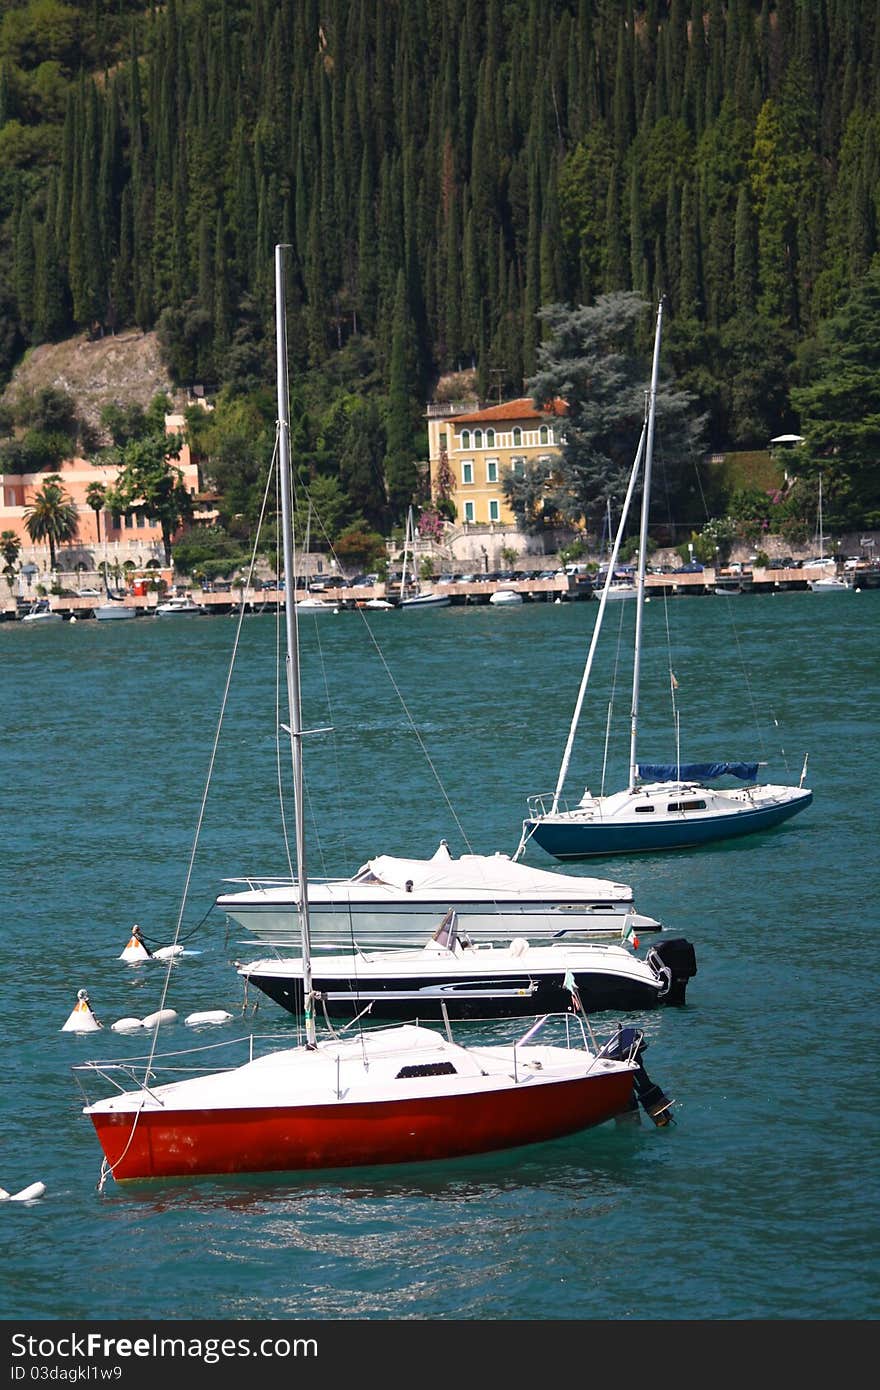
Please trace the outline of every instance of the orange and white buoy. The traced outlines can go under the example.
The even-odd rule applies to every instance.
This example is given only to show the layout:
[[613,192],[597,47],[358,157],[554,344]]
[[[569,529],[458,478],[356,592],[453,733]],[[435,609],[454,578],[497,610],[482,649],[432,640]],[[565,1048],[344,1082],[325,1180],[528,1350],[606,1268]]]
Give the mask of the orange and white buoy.
[[147,960],[151,957],[143,941],[139,924],[134,924],[127,944],[119,958],[129,963],[136,963]]
[[103,1026],[96,1017],[91,1007],[86,989],[80,989],[77,993],[77,1003],[60,1031],[89,1032],[100,1030]]

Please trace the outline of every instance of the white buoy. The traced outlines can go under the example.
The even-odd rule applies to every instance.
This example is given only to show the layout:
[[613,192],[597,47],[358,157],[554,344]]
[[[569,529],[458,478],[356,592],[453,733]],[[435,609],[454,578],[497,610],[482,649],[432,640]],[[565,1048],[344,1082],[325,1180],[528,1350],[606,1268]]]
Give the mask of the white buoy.
[[139,925],[134,924],[127,944],[119,958],[129,963],[137,963],[150,959],[150,954],[143,942]]
[[61,1031],[89,1032],[99,1030],[103,1026],[96,1017],[89,1003],[89,997],[85,989],[80,989],[77,994],[77,1002],[63,1027]]
[[229,1021],[234,1017],[230,1012],[220,1010],[193,1013],[187,1016],[184,1021],[186,1025],[195,1026],[203,1024],[221,1024]]
[[144,1017],[141,1021],[144,1028],[156,1027],[162,1023],[169,1023],[175,1021],[178,1017],[177,1011],[171,1009],[162,1009]]
[[143,1026],[141,1019],[133,1017],[125,1017],[118,1020],[111,1025],[111,1030],[120,1033],[127,1033],[141,1030]]
[[183,954],[184,950],[183,946],[177,945],[169,945],[171,946],[161,947],[153,951],[152,958],[156,960],[165,960],[173,958]]
[[45,1185],[41,1182],[36,1182],[16,1193],[12,1194],[4,1189],[0,1188],[0,1201],[29,1201],[44,1195],[46,1190]]

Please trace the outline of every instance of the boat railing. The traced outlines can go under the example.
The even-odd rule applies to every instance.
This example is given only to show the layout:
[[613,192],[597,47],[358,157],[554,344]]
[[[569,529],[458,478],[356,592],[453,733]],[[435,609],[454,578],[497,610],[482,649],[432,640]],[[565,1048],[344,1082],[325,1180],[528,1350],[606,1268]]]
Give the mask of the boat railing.
[[[151,1086],[158,1083],[160,1071],[163,1083],[183,1077],[192,1077],[202,1072],[212,1074],[220,1070],[233,1070],[242,1065],[241,1052],[245,1052],[247,1061],[254,1061],[254,1044],[269,1042],[275,1047],[284,1046],[284,1039],[276,1035],[250,1035],[170,1052],[140,1055],[124,1058],[93,1059],[75,1064],[71,1068],[74,1078],[87,1103],[91,1103],[86,1088],[87,1077],[98,1077],[122,1094],[129,1094],[132,1084],[153,1096]],[[217,1066],[215,1054],[221,1049],[237,1049],[234,1059]]]
[[554,802],[555,794],[551,792],[534,794],[527,797],[527,804],[530,818],[543,818],[555,812],[566,812],[572,809],[565,798],[560,797],[555,807]]
[[[264,891],[269,888],[282,887],[294,887],[297,879],[288,875],[275,877],[269,876],[249,876],[225,878],[221,882],[234,885],[245,885],[250,891]],[[329,883],[339,881],[332,876],[321,877],[309,874],[309,881],[310,885]]]

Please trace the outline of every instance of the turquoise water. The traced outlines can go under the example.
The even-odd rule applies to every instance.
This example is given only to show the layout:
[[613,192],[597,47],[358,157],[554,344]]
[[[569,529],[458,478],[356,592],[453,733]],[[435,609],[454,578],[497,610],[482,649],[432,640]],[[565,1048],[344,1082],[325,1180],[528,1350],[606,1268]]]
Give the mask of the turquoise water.
[[[6,1319],[130,1318],[129,1271],[149,1280],[148,1316],[158,1319],[863,1319],[877,1316],[877,989],[873,975],[880,886],[876,815],[879,592],[683,598],[647,607],[642,755],[671,758],[669,675],[650,673],[671,632],[684,758],[766,757],[771,780],[797,781],[807,750],[814,805],[775,833],[670,856],[594,861],[566,869],[633,882],[638,906],[694,942],[699,966],[684,1008],[646,1016],[648,1072],[677,1102],[675,1127],[602,1128],[553,1145],[452,1163],[341,1174],[97,1188],[101,1155],[69,1069],[77,1060],[125,1053],[129,1044],[109,1030],[83,1038],[60,1031],[83,986],[104,1023],[159,1007],[162,966],[128,967],[117,959],[136,921],[154,944],[170,942],[180,911],[237,622],[229,618],[23,628],[0,623],[4,1013],[2,1186],[12,1192],[40,1180],[48,1190],[38,1203],[4,1205],[5,1245],[0,1312]],[[307,739],[310,872],[349,872],[375,853],[430,855],[444,836],[454,852],[516,849],[527,794],[554,787],[596,604],[326,616],[302,625],[305,725],[335,729]],[[172,969],[170,1005],[186,1013],[242,1006],[233,961],[254,955],[209,908],[225,876],[284,872],[275,750],[274,619],[246,618],[181,924],[190,953]],[[596,685],[618,676],[607,791],[625,776],[628,707],[626,641],[611,630],[632,616],[610,614]],[[604,693],[586,703],[570,787],[600,789],[607,702]],[[293,1020],[264,1003],[258,1028],[289,1037]],[[162,1046],[186,1046],[193,1034],[179,1022]],[[244,1031],[239,1018],[199,1042]],[[527,862],[555,867],[536,847]]]

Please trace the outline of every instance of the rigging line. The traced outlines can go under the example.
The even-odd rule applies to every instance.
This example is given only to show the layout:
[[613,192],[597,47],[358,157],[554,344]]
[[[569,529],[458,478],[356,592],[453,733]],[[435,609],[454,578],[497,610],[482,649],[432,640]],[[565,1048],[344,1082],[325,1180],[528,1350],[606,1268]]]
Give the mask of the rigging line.
[[[213,741],[207,774],[191,848],[180,906],[172,944],[178,944],[210,788],[234,669],[240,643],[246,606],[246,594],[251,587],[257,554],[257,540],[255,540],[249,563],[246,585],[241,592],[236,632],[226,677],[217,724]],[[164,977],[160,999],[160,1010],[165,1007],[174,961],[173,954],[168,961]],[[154,1059],[160,1029],[158,1025],[153,1031],[146,1076]],[[267,486],[264,494],[260,519],[260,525],[264,515],[270,480],[267,478]],[[256,533],[258,538],[260,529],[259,524]]]
[[[400,688],[393,676],[364,610],[357,610],[371,642],[399,701],[410,729],[421,751],[436,782],[442,798],[445,803],[469,853],[473,852],[470,841],[448,794],[438,771],[417,728]],[[319,515],[317,519],[333,559],[339,566],[339,559]],[[304,488],[308,498],[308,489]]]
[[[281,645],[281,603],[275,609],[275,745],[276,779],[282,835],[282,842],[290,879],[294,883],[295,877],[290,846],[284,799],[284,775],[282,769],[280,732],[282,720],[282,705],[281,682],[282,676]],[[280,470],[277,466],[280,438],[280,422],[276,422],[276,442],[272,462],[272,474],[275,484],[275,515],[280,514]],[[295,589],[295,576],[284,575],[284,604],[288,602],[289,596]],[[275,547],[275,574],[281,574],[280,537],[276,526]]]
[[[761,758],[766,758],[766,746],[754,693],[733,610],[728,601],[727,610],[727,619],[733,635],[746,692],[748,702],[751,712],[758,744],[758,751]],[[703,507],[703,512],[707,522],[711,520],[700,470],[698,464],[698,458],[693,458],[694,473]],[[666,598],[666,590],[664,586],[664,598]]]
[[[333,761],[336,789],[336,803],[340,808],[344,805],[342,777],[338,741],[335,735],[336,722],[335,713],[327,676],[327,664],[321,639],[321,621],[315,614],[314,625],[327,711],[327,721],[332,733]],[[306,777],[304,791],[309,808],[309,816],[324,877],[329,876],[324,848],[320,835],[319,820],[314,808],[310,783]],[[314,505],[307,487],[304,483],[299,487],[308,504],[310,517],[314,515],[323,532],[320,515]],[[342,829],[342,848],[344,859],[348,859],[348,844],[346,832],[347,819],[343,814],[340,818]],[[297,514],[299,501],[296,474],[293,478],[294,510]],[[301,559],[307,574],[308,555],[301,552]]]
[[623,600],[619,606],[617,638],[606,721],[606,734],[603,758],[601,785],[601,795],[605,795],[605,781],[613,711],[615,701],[618,672],[620,665],[623,639],[624,623],[627,612],[627,601]]
[[598,613],[596,618],[566,743],[554,791],[551,814],[556,813],[567,774],[581,712],[588,685],[606,607],[607,594],[613,579],[613,574],[624,532],[628,513],[634,493],[644,454],[647,432],[647,420],[643,426],[630,475],[613,548],[609,560]]

